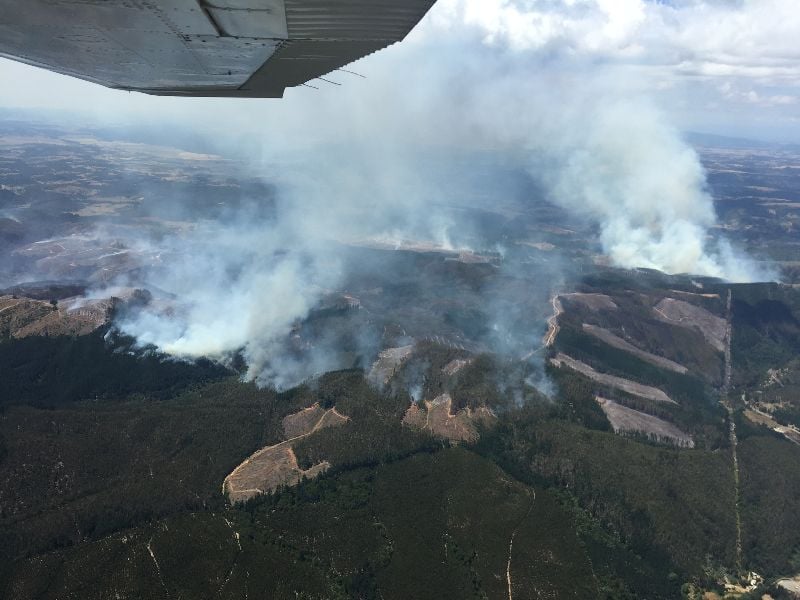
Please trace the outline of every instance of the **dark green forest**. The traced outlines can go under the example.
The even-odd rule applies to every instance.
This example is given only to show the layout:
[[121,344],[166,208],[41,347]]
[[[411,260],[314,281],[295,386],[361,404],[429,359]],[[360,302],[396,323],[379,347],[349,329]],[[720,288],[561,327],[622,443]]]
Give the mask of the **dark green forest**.
[[[507,383],[520,373],[490,355],[481,356],[455,378],[425,377],[426,397],[447,389],[455,399],[455,408],[490,406],[498,417],[475,444],[457,446],[400,423],[411,400],[401,383],[379,391],[368,385],[361,370],[334,371],[286,392],[260,389],[212,362],[178,362],[105,339],[101,333],[80,338],[33,338],[0,342],[0,595],[5,598],[226,598],[506,598],[510,570],[515,597],[678,598],[688,583],[719,590],[719,572],[735,572],[735,495],[725,412],[717,406],[714,386],[700,378],[663,372],[566,327],[559,348],[605,371],[663,387],[680,401],[658,415],[690,430],[701,442],[693,451],[614,434],[593,396],[601,391],[590,380],[565,369],[547,369],[558,395],[548,399],[529,387],[516,395]],[[800,571],[800,448],[766,428],[754,425],[737,413],[744,568],[757,570],[769,581]],[[317,402],[351,417],[342,427],[323,429],[295,443],[295,453],[302,468],[327,460],[332,467],[321,477],[231,507],[220,489],[225,476],[255,450],[283,440],[282,418]],[[766,324],[738,305],[746,324],[762,345],[789,346],[794,324],[790,317]],[[434,372],[463,352],[430,345],[421,351]],[[733,355],[746,374],[759,357],[743,358]],[[759,300],[743,297],[740,302],[757,307]],[[617,396],[618,402],[634,405],[636,399]],[[398,380],[415,375],[401,370]]]

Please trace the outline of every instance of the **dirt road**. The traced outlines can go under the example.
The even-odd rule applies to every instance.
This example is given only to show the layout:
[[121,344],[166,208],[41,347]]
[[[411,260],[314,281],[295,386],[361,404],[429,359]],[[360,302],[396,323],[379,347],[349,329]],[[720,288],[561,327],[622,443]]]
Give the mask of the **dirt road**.
[[532,496],[530,504],[524,516],[520,520],[511,535],[509,543],[507,567],[506,575],[507,579],[508,595],[508,600],[513,600],[512,580],[511,575],[511,569],[513,545],[514,540],[523,522],[528,518],[536,500],[535,490],[532,490]]

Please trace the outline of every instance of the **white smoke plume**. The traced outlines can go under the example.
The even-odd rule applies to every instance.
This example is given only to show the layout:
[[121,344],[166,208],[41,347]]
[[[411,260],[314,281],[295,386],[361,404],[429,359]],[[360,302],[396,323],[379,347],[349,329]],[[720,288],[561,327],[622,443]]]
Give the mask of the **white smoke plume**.
[[[285,386],[330,366],[320,353],[303,365],[286,358],[283,346],[294,325],[343,277],[333,242],[368,238],[421,239],[450,248],[465,247],[471,237],[444,207],[471,201],[465,188],[474,183],[465,167],[451,181],[436,169],[446,159],[468,155],[473,165],[483,157],[524,169],[547,190],[549,200],[599,227],[601,246],[614,264],[746,281],[764,276],[751,261],[713,234],[717,219],[698,157],[650,100],[615,69],[583,57],[586,48],[607,47],[624,54],[630,32],[639,26],[640,17],[609,2],[566,2],[578,16],[565,22],[544,17],[537,8],[544,3],[519,0],[442,1],[406,42],[354,66],[368,78],[349,78],[343,87],[296,92],[278,104],[260,105],[254,130],[263,132],[262,162],[280,174],[281,198],[273,221],[232,222],[213,230],[198,227],[189,239],[175,241],[171,266],[157,284],[175,294],[182,306],[175,312],[145,312],[120,323],[121,330],[176,356],[222,355],[243,348],[250,378]],[[607,27],[593,32],[579,17],[589,9],[608,13]],[[486,202],[501,202],[509,184],[499,178],[481,184],[493,194]],[[618,3],[636,8],[640,2]],[[241,145],[254,147],[252,137]],[[579,48],[569,40],[584,40]],[[490,178],[500,171],[487,169]]]
[[623,57],[637,51],[635,35],[656,8],[639,0],[612,2],[590,0],[576,3],[550,3],[503,0],[449,0],[450,20],[438,24],[451,32],[454,18],[477,30],[488,50],[471,72],[478,89],[459,99],[459,116],[493,143],[513,150],[549,192],[549,200],[599,225],[602,247],[614,265],[628,268],[647,267],[670,273],[692,273],[741,282],[774,278],[775,274],[764,269],[712,231],[718,225],[712,199],[706,188],[706,175],[698,157],[653,102],[630,78],[630,71],[597,61],[597,53]]
[[303,379],[320,365],[295,365],[285,353],[286,341],[296,321],[306,316],[327,289],[339,280],[339,264],[336,255],[325,250],[327,239],[319,230],[319,223],[290,211],[283,211],[279,222],[255,217],[251,211],[230,220],[198,222],[192,230],[179,236],[155,242],[164,258],[165,268],[148,274],[148,283],[156,289],[168,291],[171,297],[166,304],[155,302],[150,310],[124,315],[117,325],[122,331],[135,337],[142,345],[152,345],[165,352],[180,357],[224,357],[241,349],[248,365],[247,377],[283,387]]
[[[599,224],[601,244],[614,265],[628,268],[641,267],[656,269],[669,273],[691,273],[741,282],[763,278],[767,275],[747,256],[735,252],[724,239],[711,239],[710,232],[717,224],[713,201],[706,189],[705,173],[696,154],[653,106],[645,101],[617,98],[612,101],[600,96],[601,105],[594,110],[583,104],[583,119],[571,110],[565,111],[557,121],[559,131],[549,131],[538,139],[548,140],[544,147],[537,144],[534,171],[548,186],[551,200]],[[579,128],[567,126],[564,118],[580,124]]]

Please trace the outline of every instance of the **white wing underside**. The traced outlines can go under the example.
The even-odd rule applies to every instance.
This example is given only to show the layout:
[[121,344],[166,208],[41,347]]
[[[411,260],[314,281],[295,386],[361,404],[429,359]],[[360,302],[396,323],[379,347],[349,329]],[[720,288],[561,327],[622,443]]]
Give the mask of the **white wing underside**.
[[282,97],[285,88],[301,85],[404,38],[434,4],[433,0],[0,0],[0,56],[118,89],[139,91],[159,95],[253,97]]

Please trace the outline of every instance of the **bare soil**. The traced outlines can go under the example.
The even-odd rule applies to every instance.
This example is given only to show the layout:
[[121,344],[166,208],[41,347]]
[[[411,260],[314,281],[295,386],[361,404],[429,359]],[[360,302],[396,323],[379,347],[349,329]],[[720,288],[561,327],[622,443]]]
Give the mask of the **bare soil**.
[[312,478],[325,471],[330,465],[326,462],[319,463],[306,471],[300,469],[290,441],[286,441],[279,444],[263,449],[252,456],[235,470],[225,481],[225,488],[228,493],[231,502],[243,502],[255,496],[273,491],[282,486],[292,486],[300,482],[303,477]]
[[309,434],[321,419],[326,412],[317,402],[314,405],[298,412],[285,417],[282,422],[285,437],[289,439]]
[[713,299],[721,299],[720,295],[715,293],[700,293],[690,292],[679,290],[670,290],[670,294],[671,293],[677,296],[692,297],[698,298]]
[[626,340],[603,328],[589,324],[583,324],[583,330],[611,346],[630,353],[647,362],[655,366],[682,374],[689,372],[687,368],[675,362],[668,359],[651,353],[638,348]]
[[60,301],[57,308],[45,301],[26,298],[14,298],[10,296],[0,296],[0,335],[17,338],[36,336],[87,335],[107,323],[112,305],[110,300],[87,301],[80,304],[74,304],[67,300]]
[[326,411],[316,404],[284,418],[283,425],[287,436],[290,432],[297,434],[284,441],[257,451],[238,466],[223,481],[223,493],[227,493],[232,503],[245,501],[257,495],[271,492],[282,486],[296,485],[304,478],[314,478],[329,468],[330,464],[324,461],[304,471],[299,467],[292,445],[297,440],[308,436],[321,429],[344,424],[350,419],[332,408]]
[[661,390],[618,377],[598,372],[588,365],[582,362],[572,358],[560,352],[555,358],[551,359],[552,363],[557,366],[566,366],[599,383],[606,386],[617,389],[636,396],[658,402],[662,402],[678,404]]
[[777,582],[777,586],[788,592],[792,597],[796,598],[800,598],[800,576],[789,579],[782,579]]
[[378,359],[373,365],[368,376],[368,380],[374,384],[382,386],[387,384],[391,378],[405,361],[410,358],[414,350],[414,344],[400,347],[387,349],[381,352]]
[[543,347],[550,347],[555,341],[559,331],[558,318],[564,311],[563,306],[558,295],[552,297],[553,315],[547,319],[548,329],[542,341]]
[[793,427],[784,426],[780,424],[767,414],[755,409],[747,409],[743,412],[747,419],[756,424],[763,425],[782,435],[788,440],[800,445],[800,431]]
[[615,433],[634,432],[641,433],[657,440],[665,440],[682,447],[693,448],[695,444],[691,436],[682,431],[673,424],[654,416],[624,406],[613,401],[597,396],[596,400],[604,411]]
[[442,368],[443,373],[448,376],[453,376],[473,361],[470,359],[454,359]]
[[475,442],[479,437],[477,423],[489,425],[495,421],[496,417],[488,408],[484,407],[473,410],[469,408],[463,409],[454,414],[452,412],[452,397],[446,393],[439,396],[432,401],[424,401],[424,409],[417,404],[412,404],[406,412],[402,422],[409,426],[429,431],[434,435],[455,442]]
[[653,308],[655,315],[661,320],[671,324],[691,329],[696,329],[700,331],[708,343],[719,352],[724,352],[727,332],[727,325],[726,320],[713,314],[707,310],[684,301],[666,297]]

